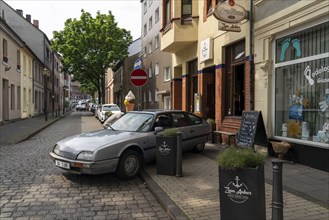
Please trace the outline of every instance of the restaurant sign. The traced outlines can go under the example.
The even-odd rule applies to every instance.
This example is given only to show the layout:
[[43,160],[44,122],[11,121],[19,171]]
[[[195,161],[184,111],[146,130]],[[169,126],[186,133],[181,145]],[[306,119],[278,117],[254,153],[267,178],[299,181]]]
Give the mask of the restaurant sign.
[[237,4],[235,4],[234,0],[230,0],[230,1],[218,4],[215,8],[213,12],[214,17],[219,20],[219,30],[228,31],[240,32],[241,31],[239,22],[243,21],[243,20],[248,18],[248,12],[241,6]]
[[233,3],[223,2],[225,3],[218,4],[215,8],[213,14],[216,19],[229,23],[237,23],[247,18],[248,13],[247,12],[243,7],[237,4]]

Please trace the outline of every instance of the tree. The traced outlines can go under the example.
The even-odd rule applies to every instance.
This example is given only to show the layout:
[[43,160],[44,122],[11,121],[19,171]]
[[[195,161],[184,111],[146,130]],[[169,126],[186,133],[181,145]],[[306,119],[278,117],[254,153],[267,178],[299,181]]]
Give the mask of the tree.
[[64,30],[53,32],[52,49],[62,55],[62,71],[72,75],[75,79],[79,81],[84,89],[90,93],[98,91],[101,103],[105,100],[105,73],[107,68],[114,68],[117,63],[128,56],[128,48],[132,41],[132,38],[129,31],[118,27],[114,17],[110,10],[106,16],[106,14],[102,14],[98,11],[94,19],[89,12],[85,12],[82,8],[81,13],[80,20],[70,18],[66,20]]

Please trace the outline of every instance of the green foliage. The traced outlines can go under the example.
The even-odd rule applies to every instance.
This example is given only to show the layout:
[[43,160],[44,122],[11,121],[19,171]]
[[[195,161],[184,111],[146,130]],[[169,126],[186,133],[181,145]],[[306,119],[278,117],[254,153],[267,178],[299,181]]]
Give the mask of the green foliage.
[[178,129],[174,128],[168,128],[163,131],[163,136],[168,137],[176,136],[178,131]]
[[215,120],[211,118],[208,118],[206,121],[207,123],[211,125],[214,124],[215,124]]
[[255,168],[255,167],[264,165],[265,161],[265,156],[262,155],[249,148],[233,147],[229,147],[219,154],[217,160],[219,166],[226,169],[234,169],[246,167],[250,167]]
[[119,62],[125,59],[128,55],[128,48],[132,41],[132,38],[129,31],[118,27],[114,17],[110,11],[106,14],[101,14],[98,10],[96,17],[92,17],[90,13],[81,10],[81,14],[80,19],[66,19],[64,30],[53,32],[53,38],[51,42],[53,50],[61,54],[62,58],[61,62],[63,66],[62,71],[71,75],[73,75],[74,80],[78,80],[89,94],[96,89],[104,94],[105,88],[105,73],[107,69],[113,67]]
[[111,116],[113,114],[110,110],[109,112],[105,112],[105,117],[107,117],[107,118]]

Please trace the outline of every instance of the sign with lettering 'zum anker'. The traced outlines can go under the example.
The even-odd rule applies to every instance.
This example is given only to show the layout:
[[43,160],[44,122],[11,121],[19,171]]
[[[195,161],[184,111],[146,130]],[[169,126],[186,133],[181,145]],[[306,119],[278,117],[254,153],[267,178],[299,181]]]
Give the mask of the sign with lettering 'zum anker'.
[[241,6],[237,4],[235,4],[234,0],[229,0],[231,1],[221,3],[216,6],[213,12],[214,17],[219,20],[218,26],[220,30],[227,31],[240,32],[241,30],[239,22],[243,20],[248,18],[248,12]]

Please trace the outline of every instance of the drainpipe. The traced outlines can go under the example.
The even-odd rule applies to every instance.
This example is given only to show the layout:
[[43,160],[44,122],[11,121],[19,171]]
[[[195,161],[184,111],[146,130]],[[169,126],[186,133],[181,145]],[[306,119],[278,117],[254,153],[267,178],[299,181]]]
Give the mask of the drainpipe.
[[249,48],[250,46],[250,83],[249,87],[250,91],[250,95],[249,100],[250,110],[254,110],[254,52],[253,44],[254,38],[253,40],[254,24],[253,12],[254,14],[253,0],[251,0],[250,3],[250,10],[249,17],[250,31],[249,33],[250,37],[249,44],[250,42]]

